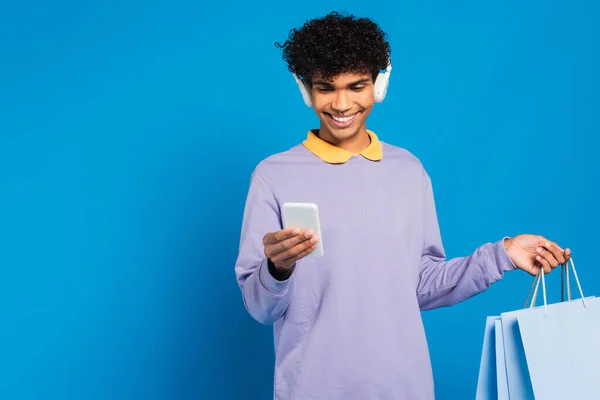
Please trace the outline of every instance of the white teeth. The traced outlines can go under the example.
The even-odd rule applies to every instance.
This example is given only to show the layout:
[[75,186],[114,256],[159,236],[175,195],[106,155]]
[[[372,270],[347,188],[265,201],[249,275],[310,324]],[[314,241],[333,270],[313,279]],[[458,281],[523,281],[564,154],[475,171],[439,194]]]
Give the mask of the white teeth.
[[337,121],[340,122],[344,123],[348,122],[354,118],[356,114],[353,115],[348,117],[337,117],[332,115],[332,118]]

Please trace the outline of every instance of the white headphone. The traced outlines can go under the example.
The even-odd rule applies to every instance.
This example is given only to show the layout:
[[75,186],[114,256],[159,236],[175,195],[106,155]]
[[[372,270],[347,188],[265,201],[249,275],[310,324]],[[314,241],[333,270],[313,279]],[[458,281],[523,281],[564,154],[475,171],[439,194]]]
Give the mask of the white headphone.
[[[382,103],[386,95],[389,83],[389,78],[392,67],[390,62],[384,72],[379,73],[374,84],[374,94],[375,102]],[[312,103],[308,86],[294,73],[293,76],[297,83],[305,104],[309,107],[312,107]]]

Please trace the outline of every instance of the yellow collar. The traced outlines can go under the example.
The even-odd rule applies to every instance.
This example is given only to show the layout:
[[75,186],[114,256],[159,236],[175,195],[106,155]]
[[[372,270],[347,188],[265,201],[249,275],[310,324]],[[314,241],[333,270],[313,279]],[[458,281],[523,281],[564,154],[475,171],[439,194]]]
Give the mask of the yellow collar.
[[383,157],[381,144],[377,136],[371,131],[367,130],[371,140],[371,142],[369,146],[361,152],[357,154],[345,150],[325,141],[316,135],[314,131],[310,130],[306,139],[302,144],[310,151],[325,162],[334,164],[345,163],[353,156],[358,155],[358,154],[372,161],[380,161]]

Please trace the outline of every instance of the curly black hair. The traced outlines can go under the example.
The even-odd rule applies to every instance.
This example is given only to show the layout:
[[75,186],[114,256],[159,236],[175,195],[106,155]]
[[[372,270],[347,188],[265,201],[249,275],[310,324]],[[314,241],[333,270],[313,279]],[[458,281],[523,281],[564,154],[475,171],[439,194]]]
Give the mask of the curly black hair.
[[327,81],[342,73],[354,73],[365,74],[370,72],[374,80],[379,72],[387,67],[391,53],[387,35],[371,20],[367,18],[356,18],[352,15],[347,15],[337,12],[332,12],[324,17],[307,21],[301,29],[292,29],[289,33],[288,40],[282,44],[275,43],[276,47],[282,49],[282,58],[287,63],[289,71],[297,74],[299,78],[311,84],[311,78],[318,74]]

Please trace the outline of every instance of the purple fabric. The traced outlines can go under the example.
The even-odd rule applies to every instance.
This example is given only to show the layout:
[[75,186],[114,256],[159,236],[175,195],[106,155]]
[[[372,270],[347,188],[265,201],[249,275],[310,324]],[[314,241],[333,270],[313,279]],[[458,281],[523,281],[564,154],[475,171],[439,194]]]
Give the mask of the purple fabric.
[[[446,260],[440,236],[430,178],[417,158],[403,149],[382,142],[384,156],[382,161],[370,161],[358,155],[343,164],[327,164],[301,145],[261,161],[252,176],[243,219],[239,254],[234,270],[248,311],[259,323],[273,324],[276,359],[274,379],[275,399],[362,399],[434,399],[434,388],[429,353],[420,311],[455,304],[486,290],[507,271],[516,269],[504,250],[503,239],[482,245],[467,257]],[[288,280],[279,282],[269,274],[262,241],[265,234],[282,229],[280,207],[286,202],[315,202],[319,207],[325,256],[301,260]]]

